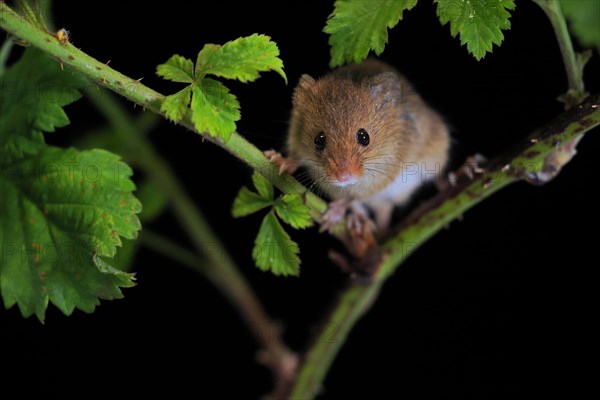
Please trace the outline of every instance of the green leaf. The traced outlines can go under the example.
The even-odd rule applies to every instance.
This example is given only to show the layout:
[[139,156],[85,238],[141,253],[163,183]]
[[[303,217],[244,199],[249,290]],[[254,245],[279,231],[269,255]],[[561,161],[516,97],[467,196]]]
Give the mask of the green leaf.
[[174,95],[167,96],[161,107],[161,111],[171,120],[175,122],[181,120],[187,111],[191,96],[192,121],[197,130],[227,140],[236,127],[235,121],[240,119],[240,106],[235,96],[220,82],[205,76],[210,75],[239,80],[245,82],[257,80],[260,72],[273,70],[277,72],[287,81],[277,45],[266,35],[255,34],[240,38],[222,45],[206,44],[198,54],[195,68],[189,59],[176,55],[172,56],[167,62],[157,67],[157,74],[163,78],[178,82],[191,84]]
[[48,11],[49,7],[48,1],[45,1],[41,4],[40,0],[16,0],[14,7],[18,14],[24,19],[33,25],[42,30],[48,31],[48,28],[45,23],[44,18],[46,15],[43,15]]
[[136,215],[141,209],[140,202],[131,194],[135,187],[130,178],[133,171],[115,155],[103,150],[80,151],[45,146],[36,154],[11,163],[4,163],[0,185],[0,241],[3,245],[0,269],[0,287],[6,308],[17,304],[25,317],[34,314],[42,321],[49,300],[68,316],[75,307],[91,313],[100,299],[122,298],[120,287],[133,286],[132,275],[116,270],[100,268],[95,261],[100,256],[113,257],[121,243],[120,237],[134,239],[141,225]]
[[194,81],[194,70],[192,61],[179,55],[174,55],[168,59],[166,63],[159,65],[156,72],[162,78],[176,82],[191,83]]
[[388,40],[388,28],[392,28],[402,19],[404,10],[411,10],[416,4],[418,0],[382,0],[378,1],[368,0],[336,0],[333,13],[329,17],[323,32],[330,34],[329,42],[331,49],[331,56],[330,67],[340,66],[345,62],[354,62],[359,63],[367,57],[371,49],[378,55],[382,53]]
[[[139,241],[134,239],[122,239],[122,246],[118,249],[116,254],[114,258],[104,257],[101,258],[103,265],[107,265],[114,268],[119,271],[127,272],[131,271],[136,254],[139,247]],[[95,263],[98,264],[98,256],[94,260]],[[127,277],[127,275],[116,274],[122,277]]]
[[260,174],[255,171],[252,176],[253,183],[258,192],[258,193],[253,192],[243,186],[233,203],[232,213],[235,218],[248,215],[266,207],[273,205],[274,190],[272,184]]
[[563,12],[569,23],[569,27],[574,36],[575,36],[582,46],[591,47],[596,47],[600,52],[600,1],[596,0],[560,0],[560,4]]
[[226,139],[235,131],[236,127],[235,121],[240,120],[239,104],[236,97],[228,91],[230,90],[220,82],[209,78],[204,78],[197,84],[192,85],[192,99],[191,103],[192,113],[192,120],[197,130],[201,132],[207,132],[212,136],[219,136]]
[[289,236],[285,231],[275,216],[273,212],[269,212],[264,218],[261,224],[258,235],[255,241],[252,255],[257,267],[264,271],[269,271],[276,275],[280,275],[287,276],[292,275],[297,276],[299,273],[300,260],[298,256],[299,250],[298,246]]
[[511,25],[509,20],[510,16],[509,10],[515,10],[514,0],[471,0],[467,1],[445,0],[434,0],[437,5],[437,14],[442,24],[450,23],[451,35],[455,37],[460,34],[461,45],[467,45],[467,49],[477,60],[481,60],[488,52],[492,52],[493,44],[500,45],[504,39],[502,30],[510,29]]
[[191,86],[186,86],[185,88],[174,94],[166,97],[160,108],[161,112],[165,113],[166,117],[170,120],[174,122],[178,122],[185,114],[188,110],[191,98]]
[[282,220],[296,229],[301,229],[309,227],[313,225],[309,207],[304,204],[300,194],[287,194],[278,198],[275,203],[275,210],[277,214]]
[[101,299],[111,299],[123,297],[119,288],[133,286],[133,276],[118,270],[102,261],[101,257],[114,257],[122,238],[134,239],[141,226],[136,215],[142,207],[132,194],[135,187],[130,179],[132,170],[114,154],[102,150],[80,151],[46,146],[43,134],[67,125],[69,121],[62,107],[80,98],[79,90],[86,82],[66,67],[64,72],[56,62],[34,48],[28,48],[20,59],[0,79],[0,189],[0,290],[6,307],[18,306],[24,316],[36,315],[42,321],[49,301],[67,315],[77,308],[91,313]]
[[271,201],[273,200],[274,194],[273,185],[265,178],[261,174],[254,172],[252,176],[252,180],[255,187],[260,195],[265,199]]
[[64,127],[70,122],[63,107],[79,99],[81,95],[78,89],[84,86],[85,82],[66,67],[64,71],[60,68],[59,64],[37,49],[31,47],[26,49],[20,60],[8,69],[0,79],[0,151],[2,162],[9,162],[27,155],[34,154],[46,144],[42,132],[54,132],[56,128]]
[[196,76],[201,77],[207,74],[232,79],[236,79],[244,82],[253,81],[260,77],[259,73],[272,70],[276,72],[287,82],[287,78],[283,70],[283,63],[279,56],[279,50],[276,43],[271,41],[269,36],[257,34],[246,37],[242,37],[228,42],[221,46],[212,44],[205,45],[198,55],[195,68]]
[[242,187],[240,191],[234,201],[232,209],[232,214],[235,218],[246,216],[260,210],[264,208],[272,205],[272,201],[268,200],[264,198],[260,195],[256,193],[251,191],[246,187]]

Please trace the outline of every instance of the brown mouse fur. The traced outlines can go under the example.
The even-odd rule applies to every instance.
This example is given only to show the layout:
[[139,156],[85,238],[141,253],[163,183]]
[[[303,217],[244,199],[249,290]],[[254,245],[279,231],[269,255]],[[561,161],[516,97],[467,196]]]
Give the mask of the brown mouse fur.
[[[288,158],[306,167],[311,176],[322,190],[334,199],[358,200],[374,209],[379,224],[386,223],[394,205],[404,203],[420,184],[440,173],[447,162],[449,142],[448,129],[439,115],[427,106],[405,78],[387,64],[373,59],[357,64],[342,67],[317,80],[307,75],[302,76],[294,92],[292,116],[288,139]],[[365,146],[358,143],[357,131],[362,128],[368,133],[369,143]],[[325,137],[325,146],[320,150],[316,148],[315,137],[322,133]]]

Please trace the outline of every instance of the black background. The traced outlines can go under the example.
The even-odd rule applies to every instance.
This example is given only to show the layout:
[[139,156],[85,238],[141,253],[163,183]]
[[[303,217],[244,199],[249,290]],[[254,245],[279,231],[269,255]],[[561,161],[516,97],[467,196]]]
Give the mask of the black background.
[[[320,398],[488,399],[550,394],[575,384],[568,378],[587,349],[585,320],[598,318],[585,298],[595,259],[596,232],[598,222],[596,187],[600,141],[596,132],[583,138],[578,155],[553,182],[540,188],[518,183],[494,195],[428,242],[389,280],[372,310],[357,324],[331,368]],[[124,392],[145,395],[165,390],[176,398],[185,393],[197,398],[254,399],[270,390],[270,373],[253,360],[257,346],[234,310],[204,278],[144,248],[136,257],[137,287],[124,290],[126,299],[104,303],[91,315],[77,311],[69,318],[50,306],[43,326],[35,318],[23,319],[16,307],[0,311],[0,390],[27,394],[86,397]],[[321,32],[333,2],[195,2],[173,1],[156,3],[115,1],[55,2],[54,21],[70,30],[73,44],[116,69],[165,94],[177,91],[178,85],[158,79],[154,68],[175,53],[194,59],[204,43],[220,43],[257,32],[269,35],[279,44],[289,82],[288,87],[276,73],[265,73],[259,81],[248,85],[226,82],[243,105],[238,131],[261,148],[281,147],[285,136],[293,87],[302,72],[317,76],[327,73],[329,52],[326,35]],[[401,70],[454,127],[454,162],[476,151],[492,158],[561,112],[563,106],[554,99],[566,89],[566,77],[552,29],[542,12],[532,2],[519,2],[503,45],[479,63],[439,23],[431,3],[423,1],[391,33],[383,58]],[[261,219],[258,215],[234,221],[229,207],[241,185],[249,183],[251,171],[242,163],[189,131],[164,122],[150,136],[210,221],[273,318],[285,325],[285,340],[295,350],[302,350],[318,329],[317,323],[344,283],[344,277],[326,258],[327,249],[338,245],[313,229],[291,235],[300,243],[303,266],[300,278],[278,278],[258,271],[251,262],[251,247]],[[73,125],[48,140],[60,144],[104,122],[85,100],[67,108]],[[190,244],[170,212],[144,228],[157,231],[186,246]],[[598,54],[585,70],[589,92],[600,92]],[[133,114],[142,111],[126,104]]]

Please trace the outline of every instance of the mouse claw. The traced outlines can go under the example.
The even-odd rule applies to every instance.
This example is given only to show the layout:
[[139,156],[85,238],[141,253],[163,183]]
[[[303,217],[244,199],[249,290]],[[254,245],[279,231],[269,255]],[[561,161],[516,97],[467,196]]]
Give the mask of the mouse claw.
[[439,191],[443,191],[451,187],[455,187],[461,179],[465,177],[472,181],[479,175],[483,174],[487,171],[483,166],[487,160],[483,155],[478,153],[468,157],[463,164],[454,172],[449,172],[445,180],[440,180],[436,181],[436,185]]
[[279,174],[287,173],[291,174],[297,170],[298,166],[292,159],[284,157],[281,153],[272,149],[262,152],[269,160],[273,164],[279,166]]
[[468,157],[463,165],[459,170],[467,176],[472,180],[475,178],[475,175],[479,175],[485,173],[486,171],[482,166],[486,163],[487,159],[482,155],[478,153]]

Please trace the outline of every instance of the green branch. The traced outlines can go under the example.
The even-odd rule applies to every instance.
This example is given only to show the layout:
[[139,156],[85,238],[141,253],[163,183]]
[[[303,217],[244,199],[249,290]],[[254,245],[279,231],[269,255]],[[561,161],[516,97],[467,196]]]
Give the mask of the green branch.
[[586,60],[578,57],[574,50],[567,26],[560,4],[559,0],[533,0],[542,9],[552,24],[562,56],[568,80],[569,87],[567,93],[560,98],[570,107],[578,104],[585,99],[588,94],[586,93],[583,78],[583,70]]
[[[61,43],[55,35],[32,25],[23,19],[5,4],[0,2],[0,27],[12,34],[39,48],[49,54],[59,62],[70,67],[83,75],[96,84],[107,88],[147,109],[162,115],[159,109],[166,96],[142,84],[139,80],[133,79],[115,70],[86,54],[69,43]],[[236,132],[227,141],[199,132],[207,140],[212,142],[229,152],[259,172],[282,191],[286,193],[306,193],[306,204],[311,208],[313,217],[319,221],[321,213],[326,209],[326,203],[321,199],[309,191],[290,175],[280,175],[277,167],[271,164],[261,151]],[[189,113],[178,124],[196,132]]]
[[455,186],[442,192],[412,212],[403,223],[398,234],[383,244],[385,255],[384,260],[371,285],[363,286],[355,283],[350,285],[340,296],[335,306],[325,321],[324,326],[333,326],[336,330],[335,341],[331,337],[331,332],[322,332],[307,354],[304,362],[301,366],[296,382],[292,390],[291,399],[313,399],[328,369],[349,332],[360,317],[375,300],[380,288],[385,281],[420,245],[476,204],[508,184],[521,180],[536,184],[542,184],[553,178],[575,153],[567,153],[559,144],[577,141],[584,133],[600,125],[600,96],[595,96],[584,104],[568,111],[563,114],[545,128],[534,133],[515,150],[491,162],[484,172],[472,180],[463,179]]

